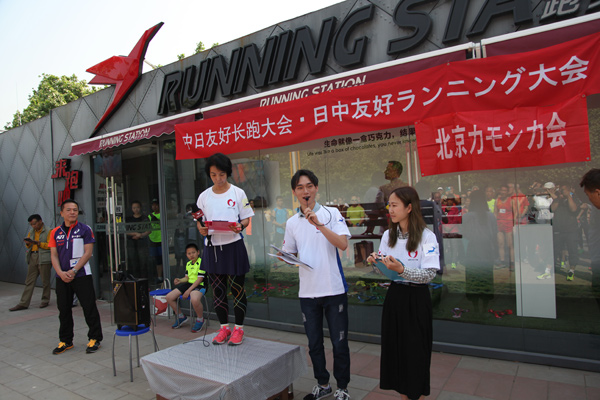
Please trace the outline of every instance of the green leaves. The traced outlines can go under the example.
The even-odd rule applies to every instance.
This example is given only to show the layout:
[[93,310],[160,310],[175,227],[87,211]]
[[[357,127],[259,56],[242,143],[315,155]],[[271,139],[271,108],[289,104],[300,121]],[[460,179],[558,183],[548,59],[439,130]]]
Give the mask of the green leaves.
[[40,83],[37,89],[34,89],[32,93],[29,97],[29,104],[22,112],[17,110],[13,117],[13,121],[6,124],[4,129],[11,129],[49,114],[50,110],[66,104],[89,94],[94,93],[98,89],[88,87],[86,80],[79,81],[75,75],[58,77],[50,74],[42,74]]

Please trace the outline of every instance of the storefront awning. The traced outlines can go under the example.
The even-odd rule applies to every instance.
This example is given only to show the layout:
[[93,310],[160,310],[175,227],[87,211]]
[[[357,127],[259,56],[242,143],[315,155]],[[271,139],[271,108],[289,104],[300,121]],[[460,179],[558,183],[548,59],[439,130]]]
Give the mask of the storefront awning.
[[138,141],[173,133],[175,125],[195,121],[195,116],[200,110],[194,110],[188,112],[150,122],[96,137],[77,142],[72,144],[72,149],[69,156],[76,156],[100,151],[116,147],[134,143]]

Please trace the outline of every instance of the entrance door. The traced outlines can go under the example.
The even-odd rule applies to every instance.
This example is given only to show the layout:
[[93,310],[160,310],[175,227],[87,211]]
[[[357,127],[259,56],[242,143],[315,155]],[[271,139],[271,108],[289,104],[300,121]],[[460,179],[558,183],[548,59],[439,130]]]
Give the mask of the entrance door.
[[[101,154],[94,157],[96,222],[94,229],[97,239],[97,255],[101,273],[100,282],[102,297],[106,299],[112,299],[111,272],[117,270],[138,278],[148,278],[151,287],[159,284],[162,277],[162,267],[160,223],[157,219],[156,214],[160,219],[159,202],[159,194],[157,152],[157,145],[149,143],[115,152]],[[153,213],[153,201],[157,209],[153,221],[149,217]]]

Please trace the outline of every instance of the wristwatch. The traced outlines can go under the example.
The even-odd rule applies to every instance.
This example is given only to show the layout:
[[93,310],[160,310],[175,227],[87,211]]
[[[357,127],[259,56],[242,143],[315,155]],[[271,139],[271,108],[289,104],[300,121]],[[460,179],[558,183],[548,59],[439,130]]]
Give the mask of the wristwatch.
[[76,275],[78,271],[77,269],[73,267],[72,270],[74,273]]

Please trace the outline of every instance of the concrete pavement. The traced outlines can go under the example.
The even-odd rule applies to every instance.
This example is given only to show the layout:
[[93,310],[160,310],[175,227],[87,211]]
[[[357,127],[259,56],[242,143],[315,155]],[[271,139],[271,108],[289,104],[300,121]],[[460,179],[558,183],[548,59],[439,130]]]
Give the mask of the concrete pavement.
[[[155,395],[150,389],[142,368],[134,368],[134,382],[129,382],[128,350],[126,338],[117,338],[116,350],[117,376],[113,377],[111,351],[113,333],[117,326],[111,325],[111,304],[99,301],[98,305],[102,318],[104,337],[101,349],[95,354],[85,354],[87,328],[80,307],[74,308],[75,332],[74,348],[58,356],[50,353],[58,345],[58,316],[54,292],[49,307],[39,310],[40,288],[35,289],[30,309],[10,313],[9,308],[17,304],[23,289],[23,285],[0,282],[0,400],[36,399],[59,400],[83,399],[120,400],[154,399]],[[567,399],[600,400],[600,373],[440,353],[433,353],[431,372],[432,391],[428,399],[447,400],[476,400],[480,399],[533,400]],[[378,389],[380,345],[350,342],[352,376],[349,389],[352,400],[390,400],[399,398],[398,393]],[[198,337],[198,333],[191,333],[188,324],[178,330],[171,330],[172,319],[158,318],[156,337],[161,349]],[[246,326],[246,336],[306,346],[306,339],[303,334]],[[310,371],[294,382],[294,399],[302,399],[311,389],[315,382]],[[150,335],[141,335],[140,340],[140,356],[154,351]],[[332,365],[331,346],[326,339],[328,354],[328,366]],[[217,322],[211,321],[209,334],[216,330]]]

